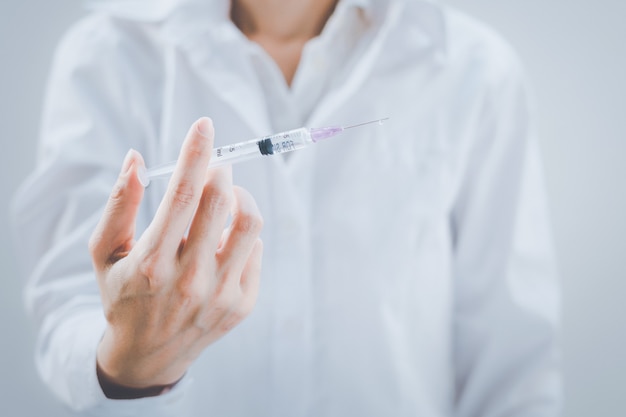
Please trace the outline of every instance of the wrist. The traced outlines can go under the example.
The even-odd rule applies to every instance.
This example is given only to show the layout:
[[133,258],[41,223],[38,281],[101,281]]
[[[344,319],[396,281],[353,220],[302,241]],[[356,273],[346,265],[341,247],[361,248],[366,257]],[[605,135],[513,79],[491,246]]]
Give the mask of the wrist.
[[158,396],[169,392],[180,380],[170,384],[162,385],[157,385],[145,387],[133,387],[124,385],[116,382],[102,369],[96,360],[96,368],[98,381],[103,392],[107,398],[120,400],[127,399],[135,399]]
[[155,396],[163,394],[175,386],[182,378],[187,370],[179,367],[168,365],[167,356],[150,354],[140,346],[130,344],[126,342],[129,338],[115,332],[111,327],[107,327],[98,347],[96,355],[96,367],[98,380],[103,391],[108,398],[115,399],[131,399]]

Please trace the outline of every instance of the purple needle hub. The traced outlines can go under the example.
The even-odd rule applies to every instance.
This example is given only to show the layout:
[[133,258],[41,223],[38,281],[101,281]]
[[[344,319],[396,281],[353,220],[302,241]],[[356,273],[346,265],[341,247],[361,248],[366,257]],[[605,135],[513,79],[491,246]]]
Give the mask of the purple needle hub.
[[313,128],[310,129],[311,139],[316,143],[321,140],[327,139],[336,135],[342,132],[345,128],[338,126],[331,126],[333,127]]

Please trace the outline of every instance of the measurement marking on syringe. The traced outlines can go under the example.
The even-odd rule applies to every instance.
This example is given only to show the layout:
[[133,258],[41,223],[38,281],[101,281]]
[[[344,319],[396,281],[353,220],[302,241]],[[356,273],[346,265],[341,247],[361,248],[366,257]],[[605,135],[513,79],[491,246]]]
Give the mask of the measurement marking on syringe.
[[277,153],[288,152],[296,149],[296,146],[293,140],[286,140],[288,141],[283,141],[274,143],[274,152]]

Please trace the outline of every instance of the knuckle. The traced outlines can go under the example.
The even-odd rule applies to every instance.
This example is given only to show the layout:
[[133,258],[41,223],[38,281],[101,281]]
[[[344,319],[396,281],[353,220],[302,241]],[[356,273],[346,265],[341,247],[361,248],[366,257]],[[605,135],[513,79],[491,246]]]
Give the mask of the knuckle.
[[88,249],[90,254],[93,259],[97,259],[100,258],[101,247],[102,245],[102,240],[101,233],[97,229],[90,237],[88,243]]
[[182,180],[176,184],[172,190],[172,203],[175,208],[184,208],[194,203],[195,194],[196,194],[194,185],[191,181]]
[[204,197],[207,211],[211,213],[215,213],[229,210],[232,203],[232,195],[228,188],[219,184],[210,182],[205,185],[204,192]]
[[115,309],[114,309],[109,306],[108,306],[104,308],[104,313],[105,319],[108,323],[113,324],[117,323],[117,315]]
[[122,324],[124,321],[126,309],[122,306],[120,302],[113,302],[103,306],[103,312],[106,320],[109,324],[113,325]]
[[233,224],[233,228],[238,232],[244,234],[258,236],[263,228],[263,219],[260,214],[256,213],[244,212],[239,212],[237,216],[236,220]]
[[165,270],[160,253],[155,251],[141,258],[138,263],[137,270],[138,274],[146,280],[152,288],[159,288],[165,283],[164,274]]
[[125,185],[123,181],[119,180],[118,180],[111,191],[109,199],[112,206],[114,207],[119,205],[123,199],[125,192]]

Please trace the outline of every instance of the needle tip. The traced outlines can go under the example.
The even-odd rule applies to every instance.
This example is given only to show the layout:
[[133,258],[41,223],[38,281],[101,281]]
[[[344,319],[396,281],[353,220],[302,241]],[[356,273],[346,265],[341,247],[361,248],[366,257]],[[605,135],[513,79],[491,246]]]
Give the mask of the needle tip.
[[389,120],[389,116],[385,118],[379,119],[366,122],[350,126],[342,128],[344,129],[344,130],[371,124],[377,123],[380,125],[382,125],[385,121]]

